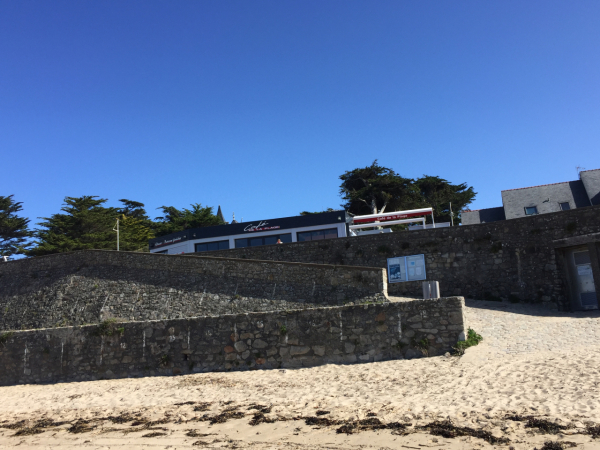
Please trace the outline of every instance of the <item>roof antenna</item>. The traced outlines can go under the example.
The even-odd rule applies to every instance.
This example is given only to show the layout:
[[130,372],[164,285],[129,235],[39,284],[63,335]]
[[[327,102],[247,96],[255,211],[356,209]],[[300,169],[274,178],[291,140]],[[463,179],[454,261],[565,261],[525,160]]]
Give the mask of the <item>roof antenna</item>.
[[580,172],[586,170],[586,168],[585,167],[577,166],[576,165],[576,169],[579,179],[580,177]]

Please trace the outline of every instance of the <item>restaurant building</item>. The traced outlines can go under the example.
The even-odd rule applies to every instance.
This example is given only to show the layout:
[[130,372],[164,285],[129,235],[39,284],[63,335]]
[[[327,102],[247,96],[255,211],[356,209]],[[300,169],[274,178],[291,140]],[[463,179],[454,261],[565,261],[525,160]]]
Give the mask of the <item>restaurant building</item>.
[[329,239],[349,236],[348,224],[351,220],[345,210],[335,211],[298,216],[263,220],[189,229],[149,240],[150,253],[178,254],[210,251],[278,244],[276,242],[287,243]]

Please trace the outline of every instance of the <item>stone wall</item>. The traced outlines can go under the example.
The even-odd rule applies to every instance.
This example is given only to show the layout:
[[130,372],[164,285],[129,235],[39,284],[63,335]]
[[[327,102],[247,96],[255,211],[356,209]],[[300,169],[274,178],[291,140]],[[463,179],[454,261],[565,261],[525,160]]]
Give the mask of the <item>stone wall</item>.
[[[600,205],[555,213],[482,224],[446,228],[399,232],[329,240],[227,250],[209,253],[216,256],[241,257],[260,259],[366,266],[386,268],[387,257],[425,254],[426,260],[427,280],[439,280],[442,296],[459,295],[481,299],[503,299],[544,304],[550,307],[568,310],[569,306],[564,269],[557,257],[556,242],[560,240],[594,239],[600,242]],[[388,295],[422,296],[421,282],[389,284]]]
[[463,297],[432,300],[269,312],[144,322],[110,323],[88,326],[22,331],[0,334],[0,385],[159,375],[167,375],[215,371],[306,367],[329,363],[355,363],[438,355],[451,350],[458,340],[464,339],[465,327]]
[[0,330],[39,328],[95,323],[110,317],[136,321],[179,318],[283,309],[294,309],[327,305],[342,305],[350,302],[383,301],[386,297],[386,273],[383,269],[340,266],[188,256],[90,250],[0,263]]

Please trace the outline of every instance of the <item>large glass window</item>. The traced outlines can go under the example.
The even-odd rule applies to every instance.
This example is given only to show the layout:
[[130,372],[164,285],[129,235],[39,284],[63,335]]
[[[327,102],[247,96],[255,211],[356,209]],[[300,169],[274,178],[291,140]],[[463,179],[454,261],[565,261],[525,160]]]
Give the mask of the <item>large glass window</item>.
[[195,252],[202,252],[229,249],[229,243],[228,239],[223,241],[219,241],[204,243],[195,244]]
[[235,247],[238,248],[268,245],[276,244],[279,239],[283,243],[288,243],[292,242],[291,232],[287,234],[273,235],[262,237],[257,237],[237,239],[235,241]]
[[532,207],[525,207],[525,214],[528,215],[534,215],[538,213],[536,205]]
[[560,209],[564,211],[565,210],[570,210],[570,206],[569,202],[561,202],[560,204],[559,202]]
[[297,241],[299,242],[319,240],[335,238],[339,237],[338,236],[338,232],[337,228],[333,228],[329,229],[304,232],[297,232]]

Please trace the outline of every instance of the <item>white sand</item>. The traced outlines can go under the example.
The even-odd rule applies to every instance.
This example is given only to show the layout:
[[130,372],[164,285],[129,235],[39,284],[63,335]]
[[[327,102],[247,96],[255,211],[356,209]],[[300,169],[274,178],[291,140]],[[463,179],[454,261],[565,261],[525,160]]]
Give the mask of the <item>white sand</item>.
[[[348,366],[330,365],[308,369],[260,371],[57,384],[44,386],[31,385],[0,388],[0,424],[25,419],[30,420],[48,417],[58,421],[114,415],[124,411],[136,412],[153,419],[168,417],[170,422],[160,426],[167,429],[165,437],[141,438],[149,431],[125,434],[121,431],[101,432],[101,428],[82,434],[67,433],[64,426],[33,436],[13,437],[15,430],[0,429],[0,447],[41,448],[73,448],[82,446],[92,448],[196,448],[195,442],[206,442],[210,448],[422,448],[426,446],[449,448],[493,448],[487,442],[476,438],[443,439],[422,432],[404,436],[393,435],[389,430],[365,432],[348,436],[335,433],[335,428],[315,429],[297,420],[250,426],[249,404],[273,405],[270,417],[314,416],[316,410],[330,410],[329,417],[337,419],[364,419],[369,411],[385,422],[404,421],[413,425],[425,424],[434,419],[450,418],[458,425],[491,430],[495,435],[509,437],[514,449],[540,447],[545,439],[564,439],[581,443],[579,448],[600,448],[600,439],[593,441],[587,436],[565,434],[563,438],[527,434],[522,423],[504,420],[505,414],[513,412],[541,415],[582,426],[587,421],[600,422],[600,347],[581,348],[576,351],[497,356],[483,344],[468,350],[464,358],[439,357],[406,361],[392,361]],[[183,422],[206,413],[193,411],[193,405],[174,405],[186,401],[211,402],[210,415],[237,405],[248,417],[211,426],[206,422]],[[201,438],[186,437],[185,429],[214,434]],[[105,428],[129,428],[104,421],[99,426]]]

